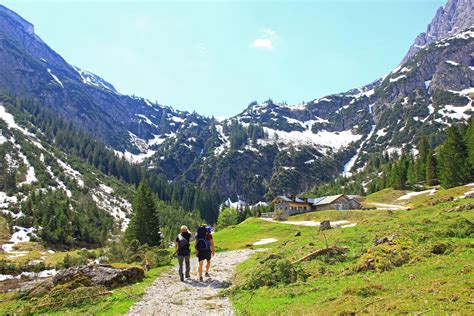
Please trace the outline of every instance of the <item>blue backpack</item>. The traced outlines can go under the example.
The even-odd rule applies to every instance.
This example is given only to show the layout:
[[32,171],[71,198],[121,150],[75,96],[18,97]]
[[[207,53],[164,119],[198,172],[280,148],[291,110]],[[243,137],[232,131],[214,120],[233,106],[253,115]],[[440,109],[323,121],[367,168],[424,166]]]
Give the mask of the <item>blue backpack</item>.
[[205,251],[210,250],[210,245],[207,240],[207,234],[208,234],[207,230],[205,226],[202,226],[198,228],[196,238],[196,249],[199,251]]

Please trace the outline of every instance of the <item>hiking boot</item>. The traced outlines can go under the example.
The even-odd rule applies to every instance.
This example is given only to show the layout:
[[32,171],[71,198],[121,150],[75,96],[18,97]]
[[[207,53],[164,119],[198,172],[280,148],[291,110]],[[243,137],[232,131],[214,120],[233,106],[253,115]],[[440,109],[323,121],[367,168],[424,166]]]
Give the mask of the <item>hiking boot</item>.
[[188,279],[192,277],[188,274],[184,277]]
[[211,278],[210,277],[210,276],[208,272],[205,273],[205,277]]
[[199,278],[199,281],[203,282],[203,277],[201,275]]

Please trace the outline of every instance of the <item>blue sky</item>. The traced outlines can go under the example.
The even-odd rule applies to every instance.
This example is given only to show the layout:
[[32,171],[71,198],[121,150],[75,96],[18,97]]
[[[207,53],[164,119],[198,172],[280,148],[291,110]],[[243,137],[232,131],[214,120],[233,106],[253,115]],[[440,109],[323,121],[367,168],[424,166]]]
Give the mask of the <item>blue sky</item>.
[[121,93],[138,95],[183,110],[195,110],[202,115],[229,116],[239,113],[253,100],[263,101],[269,98],[279,102],[299,103],[364,85],[384,75],[397,66],[418,33],[424,31],[437,10],[445,1],[432,0],[312,1],[207,2],[119,1],[0,1],[35,25],[36,33],[70,63],[97,74],[113,84]]

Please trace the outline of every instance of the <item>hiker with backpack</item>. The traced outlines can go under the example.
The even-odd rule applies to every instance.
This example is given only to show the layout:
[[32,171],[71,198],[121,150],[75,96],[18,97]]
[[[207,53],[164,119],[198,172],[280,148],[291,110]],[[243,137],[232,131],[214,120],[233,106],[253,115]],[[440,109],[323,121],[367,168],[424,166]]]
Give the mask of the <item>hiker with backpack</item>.
[[203,225],[198,228],[197,233],[195,239],[195,247],[196,255],[198,258],[199,264],[198,266],[199,280],[203,282],[203,264],[205,259],[207,261],[206,268],[205,276],[210,278],[209,271],[211,263],[211,258],[215,253],[214,242],[211,235],[208,231],[207,227]]
[[179,272],[180,280],[184,282],[183,267],[184,262],[186,266],[185,278],[190,278],[190,242],[191,234],[186,226],[182,225],[180,229],[182,231],[177,235],[176,242],[176,251],[178,258],[179,268]]

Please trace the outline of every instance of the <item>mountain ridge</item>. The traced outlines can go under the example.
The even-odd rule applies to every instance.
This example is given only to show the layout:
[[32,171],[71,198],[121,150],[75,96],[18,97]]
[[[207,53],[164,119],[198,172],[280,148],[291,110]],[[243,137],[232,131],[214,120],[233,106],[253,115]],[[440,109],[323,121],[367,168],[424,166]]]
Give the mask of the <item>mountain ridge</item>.
[[[432,132],[472,115],[472,101],[470,89],[473,85],[472,36],[471,31],[461,32],[458,27],[450,37],[427,44],[385,77],[363,87],[324,97],[296,105],[289,105],[268,100],[261,103],[252,103],[236,116],[220,121],[193,113],[180,111],[138,97],[121,95],[112,85],[98,76],[70,65],[46,45],[41,42],[30,44],[33,28],[27,25],[23,35],[12,27],[11,14],[0,8],[0,61],[0,86],[17,94],[34,97],[53,110],[107,144],[120,157],[147,167],[149,171],[165,175],[169,181],[201,186],[209,190],[218,189],[228,196],[240,195],[252,202],[281,193],[295,194],[339,175],[355,172],[363,166],[368,156],[378,152],[399,153],[403,150],[413,150],[420,129]],[[450,0],[445,7],[450,16],[462,17],[457,19],[444,18],[447,13],[439,10],[430,29],[451,30],[471,9],[464,1]],[[41,57],[42,52],[55,60]],[[440,143],[435,136],[433,143]]]

